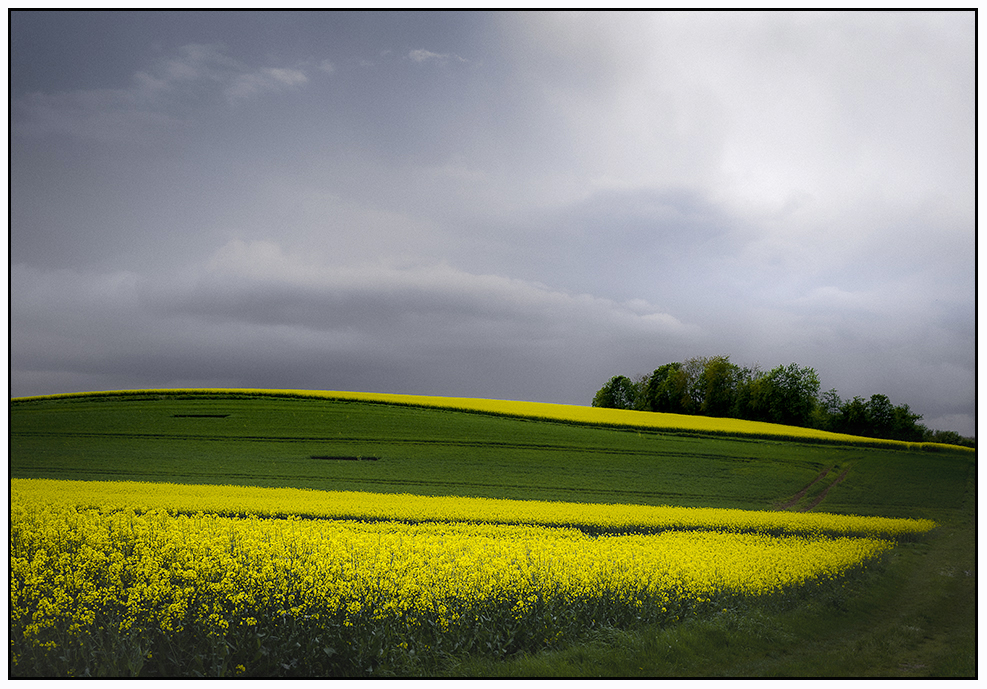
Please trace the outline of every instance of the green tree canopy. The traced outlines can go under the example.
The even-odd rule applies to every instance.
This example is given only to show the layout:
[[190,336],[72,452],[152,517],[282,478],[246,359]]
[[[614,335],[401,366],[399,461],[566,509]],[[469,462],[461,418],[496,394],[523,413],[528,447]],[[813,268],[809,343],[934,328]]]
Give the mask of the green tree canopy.
[[688,389],[688,378],[682,364],[678,362],[663,365],[654,371],[647,379],[642,394],[642,409],[655,412],[674,413],[685,413],[689,404]]
[[705,360],[700,380],[700,387],[703,394],[701,408],[703,414],[710,416],[727,416],[731,413],[737,394],[737,385],[740,379],[741,368],[729,362],[729,356],[714,356]]
[[694,357],[684,361],[665,364],[634,381],[622,375],[614,376],[595,395],[592,406],[670,413],[722,416],[817,428],[835,432],[916,442],[942,442],[975,446],[975,438],[962,438],[957,434],[930,430],[917,422],[923,417],[911,411],[907,405],[894,406],[886,395],[874,394],[867,400],[858,396],[843,401],[834,388],[819,394],[820,384],[816,370],[793,363],[764,373],[759,366],[740,367],[730,362],[729,356]]
[[636,392],[634,384],[627,376],[618,375],[611,378],[596,394],[591,405],[597,407],[620,409],[633,409],[635,404]]
[[794,362],[787,366],[778,366],[766,375],[769,386],[768,395],[769,395],[768,406],[771,422],[803,426],[808,425],[818,397],[820,384],[817,374],[811,367],[801,367]]

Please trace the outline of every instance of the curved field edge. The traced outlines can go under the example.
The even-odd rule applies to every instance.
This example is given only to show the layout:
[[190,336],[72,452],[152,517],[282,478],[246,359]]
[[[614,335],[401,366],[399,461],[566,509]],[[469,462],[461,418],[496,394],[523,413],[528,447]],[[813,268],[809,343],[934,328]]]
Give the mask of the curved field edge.
[[755,598],[790,600],[833,587],[885,555],[892,544],[884,540],[781,537],[703,532],[592,539],[571,530],[521,526],[368,524],[177,515],[155,510],[141,515],[27,501],[15,505],[12,571],[24,585],[12,599],[16,619],[11,659],[20,674],[85,676],[147,674],[163,676],[340,676],[432,674],[442,660],[469,652],[504,658],[578,640],[595,627],[635,627],[642,620],[671,624]]
[[10,499],[65,503],[105,510],[134,509],[141,511],[166,510],[172,513],[208,513],[235,517],[341,519],[367,521],[452,522],[575,528],[594,533],[649,533],[678,530],[703,530],[839,536],[858,536],[911,539],[938,526],[929,519],[909,519],[829,514],[686,507],[560,502],[361,492],[234,486],[196,485],[118,481],[81,481],[42,479],[10,479]]
[[476,657],[450,662],[441,677],[530,678],[636,677],[641,679],[718,677],[723,678],[973,678],[978,677],[978,647],[976,479],[971,477],[962,508],[927,538],[898,545],[890,556],[847,585],[791,606],[754,605],[741,609],[731,609],[671,626],[649,625],[639,629],[603,629],[587,642],[504,660]]
[[83,392],[12,398],[11,403],[86,397],[129,397],[162,396],[224,397],[239,398],[259,396],[353,401],[414,407],[446,409],[456,411],[584,425],[625,428],[636,428],[669,433],[783,440],[857,446],[873,446],[899,449],[933,451],[941,450],[975,452],[974,448],[936,443],[919,443],[848,435],[808,428],[729,418],[699,416],[522,401],[339,391],[235,388],[191,388],[187,389],[150,389]]

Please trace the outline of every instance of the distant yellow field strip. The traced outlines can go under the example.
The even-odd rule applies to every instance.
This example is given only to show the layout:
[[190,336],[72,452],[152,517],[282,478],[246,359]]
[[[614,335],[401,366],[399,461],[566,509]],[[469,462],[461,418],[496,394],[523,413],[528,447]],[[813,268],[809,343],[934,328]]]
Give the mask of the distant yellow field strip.
[[[14,398],[19,399],[55,398],[91,395],[152,394],[200,394],[283,395],[328,399],[349,400],[461,410],[549,420],[601,425],[652,428],[657,430],[800,439],[853,444],[875,444],[907,449],[920,449],[939,445],[934,443],[913,443],[841,434],[809,428],[738,419],[614,409],[550,403],[486,399],[336,391],[273,389],[162,389],[107,391],[44,396],[37,398]],[[956,446],[943,446],[952,449],[973,449]]]
[[882,536],[892,538],[929,531],[937,525],[929,520],[773,511],[537,501],[339,491],[321,491],[301,489],[129,482],[69,481],[42,479],[12,479],[10,483],[10,503],[25,501],[36,503],[65,504],[104,510],[167,510],[173,513],[211,513],[232,516],[286,517],[293,515],[316,518],[373,520],[465,522],[579,527],[602,531],[705,529],[718,531]]

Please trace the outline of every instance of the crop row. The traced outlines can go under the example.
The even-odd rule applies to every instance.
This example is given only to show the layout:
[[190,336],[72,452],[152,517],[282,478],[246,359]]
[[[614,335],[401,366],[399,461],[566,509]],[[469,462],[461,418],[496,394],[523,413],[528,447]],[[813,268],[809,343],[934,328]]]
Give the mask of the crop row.
[[98,507],[26,490],[24,481],[11,487],[10,563],[11,675],[344,675],[427,672],[438,659],[461,653],[505,655],[551,647],[599,627],[672,622],[694,614],[714,614],[745,599],[831,585],[893,546],[884,539],[690,531],[592,537],[577,529],[505,524],[372,522],[227,517],[214,514],[176,514],[160,508],[123,508],[119,494]]
[[597,504],[528,500],[512,500],[463,497],[251,487],[130,482],[67,481],[43,479],[11,479],[11,495],[37,502],[63,503],[106,510],[131,509],[142,511],[157,510],[190,514],[199,512],[235,516],[282,517],[293,516],[335,519],[464,522],[574,527],[593,533],[658,532],[668,530],[708,530],[781,534],[856,535],[897,539],[916,536],[937,526],[928,519],[897,519],[869,516],[621,504]]

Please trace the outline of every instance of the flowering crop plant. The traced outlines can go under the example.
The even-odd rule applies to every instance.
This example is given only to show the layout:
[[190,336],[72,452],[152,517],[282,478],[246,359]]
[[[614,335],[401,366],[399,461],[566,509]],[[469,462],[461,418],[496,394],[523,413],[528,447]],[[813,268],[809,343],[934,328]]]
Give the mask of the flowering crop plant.
[[[350,676],[425,673],[443,658],[462,653],[510,654],[536,651],[576,639],[595,628],[672,623],[692,615],[713,614],[756,598],[797,596],[840,583],[894,546],[894,539],[934,527],[934,523],[909,520],[863,521],[848,527],[835,515],[786,515],[807,520],[803,528],[773,525],[754,513],[745,521],[732,510],[679,510],[638,506],[590,505],[212,486],[25,480],[11,480],[11,674],[58,675]],[[673,510],[656,521],[651,510]]]
[[926,519],[896,519],[870,516],[620,504],[594,504],[548,501],[374,493],[354,491],[324,491],[289,488],[171,484],[122,481],[74,481],[39,479],[12,479],[12,490],[37,502],[51,501],[104,509],[161,509],[174,513],[211,513],[229,516],[298,517],[338,519],[467,522],[575,527],[595,533],[640,532],[691,529],[779,534],[854,535],[897,539],[923,533],[935,527],[935,523]]

